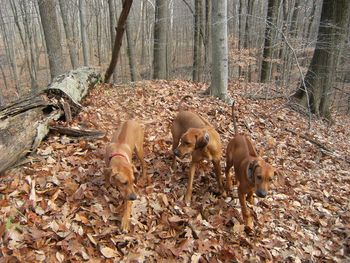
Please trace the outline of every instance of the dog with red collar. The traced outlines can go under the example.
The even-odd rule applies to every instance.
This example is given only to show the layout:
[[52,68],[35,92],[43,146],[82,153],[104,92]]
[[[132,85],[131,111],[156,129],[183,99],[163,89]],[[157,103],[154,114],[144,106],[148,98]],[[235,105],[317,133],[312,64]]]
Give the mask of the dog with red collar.
[[105,170],[105,183],[117,188],[120,192],[124,200],[124,210],[121,222],[121,227],[124,233],[129,230],[129,222],[132,206],[132,201],[138,199],[134,187],[135,180],[134,173],[134,167],[132,163],[132,155],[134,151],[141,163],[141,179],[145,180],[150,184],[150,178],[146,171],[146,165],[144,159],[143,145],[144,137],[144,129],[139,123],[134,120],[128,120],[123,123],[117,131],[113,134],[111,142],[106,146],[105,159],[107,168]]

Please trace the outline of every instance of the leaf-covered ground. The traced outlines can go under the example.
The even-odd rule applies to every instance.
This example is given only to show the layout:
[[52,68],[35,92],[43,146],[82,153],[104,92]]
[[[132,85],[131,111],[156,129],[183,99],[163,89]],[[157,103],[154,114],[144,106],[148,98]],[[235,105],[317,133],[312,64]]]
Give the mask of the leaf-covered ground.
[[[349,119],[343,116],[335,117],[335,124],[330,126],[320,120],[313,120],[309,131],[307,118],[283,106],[284,100],[251,100],[244,97],[239,85],[231,85],[230,92],[238,103],[236,108],[240,131],[250,134],[262,156],[280,170],[266,199],[257,199],[254,207],[255,231],[247,234],[242,223],[240,207],[234,190],[226,199],[216,195],[217,185],[210,164],[203,164],[196,174],[191,208],[184,205],[183,198],[187,184],[189,159],[182,160],[176,173],[171,170],[171,142],[170,125],[177,112],[178,102],[183,95],[194,95],[185,106],[208,119],[219,131],[225,148],[233,133],[230,106],[212,98],[200,95],[207,87],[183,81],[150,81],[136,83],[131,86],[100,86],[94,89],[82,104],[86,107],[74,120],[73,126],[99,129],[107,132],[106,138],[99,140],[72,139],[58,134],[51,134],[29,158],[29,162],[6,173],[0,180],[0,262],[69,262],[245,262],[344,262],[350,260],[350,214],[349,210],[350,180],[349,158],[350,154],[349,135]],[[103,164],[104,147],[121,121],[136,117],[146,126],[145,157],[152,180],[152,185],[138,185],[139,200],[134,201],[130,233],[122,234],[120,230],[120,201],[118,190],[104,187]],[[333,152],[326,152],[311,142],[286,130],[286,128],[315,140]],[[259,86],[249,88],[258,91]],[[139,168],[138,159],[133,160]]]

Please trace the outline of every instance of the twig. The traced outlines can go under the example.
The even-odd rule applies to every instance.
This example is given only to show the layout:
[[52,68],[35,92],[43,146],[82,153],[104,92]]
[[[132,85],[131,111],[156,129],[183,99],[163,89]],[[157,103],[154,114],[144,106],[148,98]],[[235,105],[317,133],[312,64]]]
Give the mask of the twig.
[[332,152],[332,150],[331,150],[325,146],[320,142],[316,141],[316,140],[309,137],[305,135],[297,133],[297,132],[291,129],[287,128],[284,129],[289,132],[290,132],[295,135],[299,136],[304,139],[307,140],[312,143],[325,150],[329,152]]
[[276,95],[267,97],[262,95],[251,95],[247,94],[249,95],[243,96],[249,99],[260,100],[260,99],[269,100],[277,99],[281,98],[285,98],[287,96],[283,95]]

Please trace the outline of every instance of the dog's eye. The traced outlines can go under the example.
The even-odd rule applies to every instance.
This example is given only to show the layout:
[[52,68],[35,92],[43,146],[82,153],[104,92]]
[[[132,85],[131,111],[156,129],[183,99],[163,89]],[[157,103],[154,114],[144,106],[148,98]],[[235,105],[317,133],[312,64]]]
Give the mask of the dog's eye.
[[262,176],[258,175],[257,178],[259,180],[263,179],[262,178]]
[[274,180],[271,178],[269,178],[269,182],[272,182]]
[[122,185],[126,186],[128,183],[128,181],[124,181],[126,182],[121,182]]

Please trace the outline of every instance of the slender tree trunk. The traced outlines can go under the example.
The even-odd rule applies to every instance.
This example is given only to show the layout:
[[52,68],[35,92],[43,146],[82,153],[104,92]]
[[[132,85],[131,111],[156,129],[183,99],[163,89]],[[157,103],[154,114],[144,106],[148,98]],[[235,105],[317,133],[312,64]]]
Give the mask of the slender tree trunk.
[[[113,47],[115,39],[116,22],[115,11],[115,0],[108,0],[109,10],[109,24],[111,43],[111,50],[113,53]],[[115,82],[117,81],[117,77],[115,73],[115,72],[112,73],[113,77],[113,82]]]
[[[324,0],[321,13],[321,19],[317,39],[316,47],[309,68],[305,77],[305,81],[306,87],[302,84],[295,94],[295,98],[297,98],[302,105],[306,106],[309,104],[312,112],[319,116],[330,118],[330,99],[334,82],[336,69],[338,64],[339,56],[345,40],[349,22],[350,12],[350,1],[346,0],[333,1],[331,0]],[[309,103],[307,100],[309,97]]]
[[153,79],[166,79],[167,75],[166,64],[167,59],[166,48],[167,23],[168,0],[156,0],[155,11],[154,37],[154,43],[153,66]]
[[245,28],[244,41],[243,46],[245,49],[250,48],[249,43],[251,42],[250,39],[250,30],[249,30],[252,18],[250,17],[254,14],[253,13],[254,0],[246,0],[248,1],[247,6],[247,15],[245,23]]
[[133,0],[125,0],[122,11],[119,18],[117,26],[117,30],[114,43],[111,61],[109,66],[106,71],[104,78],[104,82],[107,83],[109,82],[110,78],[113,73],[118,60],[119,55],[122,43],[123,36],[125,29],[125,24],[133,2]]
[[273,42],[273,36],[274,26],[276,26],[277,17],[278,13],[278,9],[280,2],[280,0],[268,0],[268,4],[267,21],[265,32],[265,41],[264,45],[263,58],[261,72],[261,76],[260,81],[264,83],[270,80],[270,75],[272,64],[270,60],[272,59],[273,50],[272,46]]
[[93,11],[97,12],[95,14],[96,32],[96,41],[97,49],[98,65],[101,66],[102,60],[102,45],[101,41],[102,39],[101,32],[102,34],[101,25],[101,8],[102,10],[101,2],[98,0],[94,3],[96,3],[96,10]]
[[245,34],[246,34],[245,30],[245,26],[247,18],[246,14],[247,12],[246,0],[240,0],[239,3],[239,32],[238,36],[239,36],[238,42],[239,50],[243,49],[244,45]]
[[205,5],[206,3],[205,10],[205,45],[204,43],[205,49],[205,64],[207,66],[205,67],[210,66],[211,60],[211,49],[212,51],[211,45],[211,41],[212,27],[211,23],[212,19],[212,0],[205,0]]
[[315,19],[316,4],[316,0],[314,0],[312,4],[312,9],[309,17],[309,21],[305,37],[308,42],[310,39],[311,29]]
[[174,10],[174,2],[175,1],[171,0],[168,3],[168,10],[166,28],[167,26],[166,33],[166,79],[168,79],[170,74],[172,71],[173,70],[171,60],[173,49],[172,51],[173,38]]
[[[137,64],[135,54],[135,42],[133,41],[132,34],[132,30],[129,19],[127,19],[126,22],[125,27],[126,27],[127,47],[127,51],[129,62],[130,73],[131,81],[134,82],[138,80],[140,78],[138,77]],[[125,1],[126,0],[123,0],[123,4]]]
[[[29,56],[30,50],[27,41],[25,33],[24,33],[19,21],[19,17],[18,16],[19,12],[17,8],[16,3],[14,0],[10,0],[10,3],[14,18],[15,23],[17,28],[18,29],[20,38],[23,46],[24,52],[25,61],[27,65],[31,82],[31,89],[33,90],[37,89],[38,86],[37,81],[35,77],[32,72],[32,67],[31,62]],[[21,76],[22,69],[20,70],[20,74]]]
[[[3,67],[0,62],[0,70],[2,74],[4,82],[5,89],[8,90],[8,84],[5,72]],[[0,107],[2,104],[3,98],[3,94],[1,93],[0,94]],[[2,93],[2,88],[0,88],[0,93],[1,91]]]
[[194,25],[194,32],[193,53],[193,67],[192,80],[196,82],[197,82],[201,81],[201,77],[202,57],[202,45],[201,30],[201,26],[203,18],[203,0],[195,0],[195,4]]
[[68,12],[68,2],[65,0],[59,0],[59,2],[61,13],[64,28],[66,36],[66,40],[69,52],[71,64],[73,69],[76,69],[78,66],[78,61],[76,47],[74,42],[71,28],[69,23]]
[[57,19],[55,1],[53,0],[38,0],[39,10],[42,24],[44,32],[46,45],[49,61],[50,68],[51,80],[55,77],[64,73],[65,69],[64,64],[63,54],[61,44],[61,40],[59,32],[59,28]]
[[80,27],[82,40],[83,56],[84,62],[84,66],[88,66],[90,63],[90,53],[89,49],[90,49],[88,41],[87,31],[86,14],[86,4],[85,0],[79,0],[79,7]]
[[140,23],[141,29],[141,63],[142,67],[145,63],[146,59],[146,50],[145,46],[146,36],[147,22],[147,17],[145,16],[146,10],[146,4],[145,0],[144,0],[140,3],[142,3],[141,10],[141,19],[142,21],[146,21],[145,23]]
[[[251,54],[252,47],[251,42],[251,36],[250,38],[251,30],[249,30],[249,28],[253,28],[252,25],[252,18],[253,12],[254,0],[248,0],[247,7],[247,15],[245,23],[245,30],[244,41],[243,45],[244,49],[248,49],[250,57],[251,56],[254,54]],[[251,68],[251,64],[249,62],[247,70],[248,80],[250,82],[252,78]]]
[[21,15],[24,20],[23,22],[26,39],[30,52],[30,62],[31,66],[30,68],[32,76],[34,76],[34,79],[37,79],[37,69],[39,65],[38,60],[37,50],[34,45],[34,41],[35,33],[32,31],[36,29],[34,29],[32,21],[31,14],[32,13],[34,8],[33,3],[32,3],[24,1],[20,3]]
[[15,48],[16,43],[14,39],[14,34],[13,30],[6,30],[6,26],[3,18],[3,14],[1,8],[0,11],[0,25],[2,32],[4,44],[7,56],[8,56],[12,74],[14,80],[15,88],[18,94],[20,91],[20,87],[18,75],[18,71],[16,57]]
[[221,1],[213,1],[212,10],[212,73],[212,77],[210,89],[210,93],[215,97],[217,97],[231,104],[231,100],[229,97],[227,92],[228,82],[228,52],[227,29],[227,0],[223,0]]

